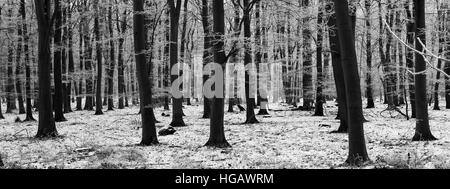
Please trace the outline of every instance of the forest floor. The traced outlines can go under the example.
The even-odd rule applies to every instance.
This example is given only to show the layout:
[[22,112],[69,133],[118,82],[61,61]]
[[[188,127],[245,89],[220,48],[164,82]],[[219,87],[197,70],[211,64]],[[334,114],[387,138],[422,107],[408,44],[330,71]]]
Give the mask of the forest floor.
[[[141,136],[139,111],[137,107],[107,112],[100,116],[93,116],[94,112],[83,111],[66,114],[67,122],[57,123],[57,128],[61,138],[42,140],[32,138],[37,133],[37,122],[15,123],[16,114],[6,114],[6,120],[0,120],[0,152],[6,168],[32,168],[45,169],[50,168],[73,169],[110,169],[120,168],[131,169],[144,168],[151,169],[155,168],[182,169],[188,168],[247,169],[302,169],[306,168],[323,169],[335,168],[340,169],[354,168],[342,164],[346,159],[348,151],[348,136],[344,134],[329,134],[339,126],[339,121],[335,120],[337,109],[330,101],[326,109],[327,117],[314,117],[312,112],[289,111],[289,107],[281,105],[271,105],[270,108],[279,111],[272,111],[270,117],[258,117],[260,124],[244,125],[245,113],[226,113],[225,120],[226,137],[233,148],[225,149],[216,149],[204,147],[209,137],[209,120],[201,119],[202,105],[186,106],[184,110],[187,127],[176,128],[177,132],[173,135],[159,137],[160,145],[149,147],[137,146]],[[414,132],[415,120],[407,120],[399,115],[379,114],[386,107],[377,103],[378,109],[364,109],[365,118],[371,122],[365,123],[365,129],[368,153],[372,162],[362,167],[367,169],[376,168],[450,168],[450,110],[434,111],[430,110],[430,122],[433,134],[440,140],[429,142],[411,142]],[[162,113],[172,114],[157,108],[156,117],[161,123],[157,124],[158,130],[167,126],[171,122],[171,117],[161,117]]]

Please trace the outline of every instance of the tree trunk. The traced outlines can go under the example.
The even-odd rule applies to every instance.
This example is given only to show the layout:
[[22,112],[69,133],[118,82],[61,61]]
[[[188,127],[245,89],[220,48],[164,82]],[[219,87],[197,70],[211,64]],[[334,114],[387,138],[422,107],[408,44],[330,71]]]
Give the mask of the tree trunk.
[[[416,107],[417,114],[416,125],[416,130],[414,138],[413,136],[413,141],[426,141],[437,140],[432,134],[430,129],[428,112],[427,101],[427,77],[426,73],[422,74],[416,75],[415,81]],[[425,23],[425,2],[422,0],[414,0],[415,13],[416,33],[417,38],[415,48],[422,53],[423,47],[418,40],[420,39],[424,45],[426,44]],[[426,70],[426,64],[423,56],[417,53],[416,54],[416,59],[415,72],[421,72]]]
[[[66,94],[67,98],[66,101],[67,105],[67,109],[69,112],[73,112],[71,103],[72,93],[72,85],[76,83],[73,78],[74,78],[75,68],[74,58],[73,45],[73,29],[66,26],[68,34],[68,73],[69,73],[67,85],[66,90]],[[67,21],[70,23],[72,20],[72,9],[71,11],[69,7],[66,7]]]
[[[314,96],[313,91],[314,91],[313,86],[313,82],[312,75],[313,71],[312,58],[313,54],[312,45],[312,36],[313,32],[311,30],[310,23],[310,19],[307,15],[303,20],[304,29],[303,30],[303,49],[304,47],[303,56],[303,110],[311,110],[313,106],[314,101],[313,96]],[[310,4],[309,0],[302,0],[302,6],[305,11],[310,9]],[[308,15],[309,12],[310,11],[306,11]]]
[[22,40],[23,31],[22,24],[19,23],[17,26],[17,30],[18,36],[16,54],[16,68],[15,72],[16,78],[16,83],[15,88],[16,86],[16,92],[19,105],[19,114],[23,114],[27,113],[25,111],[23,95],[22,88],[22,76],[23,72],[22,70],[23,64],[22,60],[22,56],[23,38]]
[[[89,19],[85,17],[89,16],[88,15],[84,15],[84,23],[83,30],[84,40],[84,54],[85,66],[85,71],[86,75],[85,79],[86,87],[86,97],[84,110],[94,111],[93,105],[94,98],[93,93],[94,95],[93,88],[93,81],[92,64],[93,48],[91,44],[91,38],[89,30]],[[87,14],[88,10],[88,5],[84,5],[84,14]]]
[[50,70],[50,54],[51,32],[51,5],[50,0],[35,0],[36,17],[38,22],[39,44],[38,64],[39,74],[39,124],[38,131],[36,136],[37,138],[54,137],[58,135],[55,124],[55,121],[53,117],[52,106]]
[[[337,131],[332,132],[335,133],[348,133],[348,120],[347,103],[344,78],[341,61],[341,57],[340,42],[338,32],[336,26],[336,20],[335,13],[329,17],[328,24],[329,28],[329,37],[330,47],[332,59],[332,64],[336,88],[337,95],[338,109],[338,114],[337,118],[340,119],[340,125]],[[332,11],[332,5],[329,3],[326,7],[328,12]]]
[[[244,35],[245,41],[244,39],[245,53],[244,62],[246,69],[248,69],[250,65],[251,63],[252,65],[252,48],[250,42],[251,44],[251,22],[250,9],[252,8],[249,2],[249,0],[243,0],[244,12],[243,20],[244,24]],[[255,103],[254,94],[251,93],[250,84],[250,75],[253,71],[252,70],[246,70],[245,75],[245,88],[247,109],[246,110],[246,119],[245,123],[250,124],[259,123],[259,122],[256,118],[255,112],[254,111]]]
[[108,22],[110,38],[109,46],[110,50],[110,62],[108,70],[108,111],[110,111],[114,110],[114,81],[115,61],[115,44],[113,39],[114,39],[113,19],[112,14],[112,3],[110,3],[110,6],[108,12]]
[[373,95],[372,71],[372,29],[370,20],[371,16],[371,9],[372,1],[370,0],[365,0],[366,16],[366,42],[366,57],[367,66],[366,83],[367,87],[366,91],[367,103],[367,107],[368,109],[373,108],[375,108],[375,105]]
[[135,48],[136,70],[139,86],[140,102],[140,106],[142,122],[142,138],[141,145],[146,146],[159,144],[156,133],[156,129],[154,120],[152,116],[153,112],[152,101],[152,91],[148,73],[147,70],[146,58],[144,53],[146,44],[146,32],[144,24],[145,22],[145,15],[140,13],[144,11],[144,0],[134,0],[133,6],[134,8],[134,44]]
[[67,121],[63,113],[63,102],[62,69],[62,61],[61,63],[62,57],[62,21],[61,0],[55,0],[54,3],[55,11],[54,15],[55,27],[54,43],[56,48],[54,50],[54,88],[54,98],[53,105],[55,109],[55,121],[60,122]]
[[[7,108],[6,113],[12,113],[16,108],[16,104],[14,94],[15,94],[14,87],[13,65],[14,51],[13,43],[9,42],[8,49],[8,54],[7,73],[7,82],[6,86],[7,104]],[[12,8],[8,8],[8,17],[11,18],[13,17],[12,12]],[[11,27],[8,31],[8,33],[13,33],[13,29]]]
[[338,34],[340,39],[340,43],[342,56],[342,66],[344,75],[345,85],[350,87],[345,87],[346,93],[348,114],[349,132],[349,156],[346,162],[352,165],[358,165],[369,160],[366,148],[363,126],[364,119],[362,115],[362,104],[360,82],[360,77],[358,73],[358,66],[355,45],[354,31],[352,31],[352,25],[350,20],[348,17],[349,12],[348,8],[348,4],[347,0],[343,1],[334,0],[335,6],[338,30]]
[[266,15],[264,15],[266,12],[266,6],[264,2],[259,2],[257,6],[257,9],[261,12],[262,16],[260,17],[261,19],[261,38],[262,36],[261,46],[260,50],[262,55],[262,63],[260,63],[259,69],[259,73],[261,73],[260,79],[257,80],[260,81],[259,85],[260,91],[259,89],[260,95],[260,110],[258,114],[259,115],[269,115],[268,108],[268,93],[267,89],[268,85],[269,69],[268,44],[268,39],[267,35],[268,31],[267,24],[267,20]]
[[[170,11],[170,23],[171,27],[170,36],[170,65],[172,69],[178,62],[178,38],[179,20],[181,8],[181,0],[177,0],[176,6],[172,0],[168,0]],[[183,120],[183,113],[182,106],[183,98],[178,98],[172,97],[173,104],[172,113],[173,113],[172,117],[172,121],[170,125],[174,127],[181,127],[186,125]],[[179,75],[171,75],[171,82],[174,83],[178,77],[183,77]]]
[[[211,48],[211,43],[210,45],[211,37],[211,31],[209,17],[209,10],[208,1],[206,0],[202,0],[202,13],[201,11],[202,17],[202,22],[204,33],[204,43],[203,62],[203,66],[205,66],[210,63],[211,57],[210,59],[211,54],[209,49]],[[203,116],[202,118],[206,119],[210,118],[211,108],[210,99],[206,98],[206,96],[202,96],[204,97],[204,105],[203,110],[204,108]],[[203,77],[203,83],[205,83],[209,78],[209,76],[204,74]]]
[[[102,58],[103,60],[102,51],[101,37],[100,30],[100,23],[99,19],[100,15],[95,15],[94,24],[94,30],[96,38],[96,51],[97,67],[97,71],[96,98],[96,110],[95,115],[101,115],[103,114],[102,110],[103,106],[102,101],[102,81],[103,67],[103,63]],[[94,3],[94,9],[97,12],[101,11],[97,6],[98,1],[97,3]]]
[[[217,96],[211,99],[212,109],[211,107],[210,136],[208,141],[205,145],[208,146],[220,148],[224,148],[231,147],[227,141],[225,137],[224,126],[224,94],[223,93],[221,97]],[[224,3],[223,0],[216,0],[212,2],[213,6],[214,30],[214,41],[216,42],[213,46],[214,62],[220,64],[222,69],[224,69],[226,64],[226,56],[224,50],[225,43],[222,37],[225,35]],[[220,84],[224,85],[224,77],[216,77],[216,85]]]
[[315,116],[324,116],[324,111],[323,104],[325,103],[325,99],[323,95],[324,78],[323,73],[323,61],[322,57],[323,47],[323,26],[324,2],[320,0],[319,5],[319,10],[317,23],[318,27],[317,34],[317,47],[316,51],[317,71],[317,84],[316,95]]
[[[414,46],[415,38],[414,30],[415,26],[415,24],[413,14],[414,14],[410,7],[410,2],[405,2],[405,7],[407,15],[408,20],[409,20],[406,27],[407,27],[407,42],[410,46]],[[408,81],[409,85],[410,105],[411,103],[412,114],[411,118],[416,118],[416,108],[415,103],[416,99],[415,94],[415,89],[414,80],[415,76],[411,74],[409,74]],[[414,69],[414,52],[408,48],[406,50],[406,65],[409,70],[413,71]]]
[[122,15],[122,20],[120,20],[118,14],[117,15],[117,24],[116,22],[118,32],[120,35],[119,39],[118,54],[118,83],[119,102],[118,107],[119,109],[123,109],[125,108],[124,99],[126,96],[125,90],[126,88],[125,81],[124,68],[124,46],[125,40],[124,35],[126,31],[127,27],[126,23],[127,15],[126,17],[127,13],[125,10]]
[[[22,17],[23,36],[24,42],[25,63],[26,84],[26,117],[24,121],[36,121],[33,116],[32,105],[32,96],[33,94],[31,90],[31,81],[32,83],[31,76],[30,60],[29,41],[29,35],[27,26],[26,21],[26,11],[25,7],[26,5],[25,0],[21,0],[20,5],[20,13]],[[0,118],[2,117],[1,112],[1,108],[0,111]]]

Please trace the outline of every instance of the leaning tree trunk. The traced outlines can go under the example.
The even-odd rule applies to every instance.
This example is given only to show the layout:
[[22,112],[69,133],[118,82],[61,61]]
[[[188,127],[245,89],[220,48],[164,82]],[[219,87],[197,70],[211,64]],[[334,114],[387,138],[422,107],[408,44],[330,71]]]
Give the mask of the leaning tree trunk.
[[50,65],[50,54],[51,32],[51,10],[51,5],[50,0],[35,0],[36,17],[38,21],[39,45],[38,63],[39,77],[39,124],[38,131],[36,136],[37,138],[52,137],[56,137],[58,134],[56,128],[52,110],[51,88]]
[[141,114],[142,120],[142,138],[141,145],[147,146],[152,145],[158,144],[158,141],[156,133],[156,129],[154,120],[152,116],[153,112],[152,101],[152,95],[151,82],[149,79],[148,69],[146,61],[145,51],[146,41],[146,32],[144,24],[145,22],[145,16],[140,12],[144,12],[144,0],[134,0],[133,6],[134,8],[134,26],[133,24],[134,32],[134,41],[136,65],[136,69],[137,77],[139,85],[140,105]]
[[[205,146],[209,146],[221,148],[226,148],[230,146],[225,137],[224,126],[224,95],[222,90],[222,94],[211,99],[212,109],[211,107],[210,136],[208,141]],[[213,46],[214,62],[219,63],[222,70],[216,70],[222,72],[225,67],[227,59],[224,50],[225,43],[222,37],[225,35],[224,3],[223,0],[214,0],[213,3],[214,32],[217,35],[214,35],[214,40],[215,42]],[[215,77],[216,86],[220,84],[224,89],[224,78],[222,73],[222,77]]]
[[358,73],[358,66],[353,33],[351,21],[348,17],[349,12],[347,0],[343,1],[334,0],[335,6],[336,16],[342,56],[342,62],[341,62],[344,74],[344,78],[346,87],[346,92],[349,127],[349,155],[346,162],[352,165],[357,165],[370,160],[369,159],[366,148],[363,125],[364,119],[362,115],[362,104],[360,82],[360,77]]
[[[417,114],[416,125],[416,130],[414,138],[413,136],[413,141],[426,141],[437,140],[432,134],[430,129],[429,120],[427,101],[427,73],[416,75],[415,81],[416,107]],[[415,17],[416,29],[415,33],[417,37],[415,48],[420,52],[422,52],[424,47],[420,44],[420,40],[424,44],[426,44],[425,21],[425,2],[422,0],[414,0],[415,13]],[[419,73],[425,71],[427,67],[423,56],[417,53],[415,59],[416,57],[415,71]]]

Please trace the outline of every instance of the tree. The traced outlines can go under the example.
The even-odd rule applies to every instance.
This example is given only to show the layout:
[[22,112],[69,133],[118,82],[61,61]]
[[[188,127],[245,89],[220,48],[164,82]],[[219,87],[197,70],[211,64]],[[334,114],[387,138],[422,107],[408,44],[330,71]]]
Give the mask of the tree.
[[262,78],[258,80],[262,82],[258,85],[261,90],[262,94],[259,95],[261,99],[260,106],[260,110],[258,114],[259,115],[269,115],[268,108],[267,103],[268,105],[267,84],[267,78],[269,74],[268,61],[269,63],[268,48],[269,48],[268,41],[268,36],[267,15],[264,15],[265,14],[267,9],[267,5],[263,2],[258,2],[257,5],[258,9],[263,15],[260,22],[261,22],[261,32],[262,40],[261,44],[262,58],[263,61],[262,66],[258,67],[260,68],[264,68],[258,72],[261,73]]
[[354,32],[352,30],[352,23],[348,16],[349,14],[349,9],[347,0],[343,1],[334,0],[334,4],[336,13],[336,17],[342,57],[342,66],[344,75],[345,85],[350,87],[345,87],[347,103],[349,130],[349,155],[346,162],[352,165],[357,165],[364,162],[369,161],[369,159],[366,148],[363,125],[364,119],[362,116],[362,104],[360,82],[360,77],[358,71],[357,55],[356,57]]
[[114,40],[114,34],[112,10],[112,5],[114,5],[110,2],[109,6],[108,15],[108,25],[110,37],[109,47],[110,49],[110,63],[108,69],[108,79],[107,77],[108,83],[108,111],[110,111],[114,110],[114,81],[115,61],[115,44],[113,38]]
[[[210,136],[206,146],[221,148],[226,148],[231,146],[227,141],[225,137],[224,126],[224,95],[220,96],[216,96],[211,99],[211,107],[210,132]],[[227,59],[224,51],[224,47],[225,43],[222,37],[225,35],[224,3],[223,0],[215,0],[212,5],[214,6],[212,10],[213,14],[214,25],[213,29],[214,35],[213,41],[214,40],[213,48],[214,62],[220,65],[224,70]],[[222,77],[216,77],[215,83],[224,85],[224,79],[222,74]]]
[[[407,43],[412,46],[414,46],[415,38],[414,30],[415,26],[414,17],[415,12],[411,10],[410,6],[410,2],[408,1],[409,2],[405,2],[405,8],[408,21],[407,26],[406,24],[407,36]],[[415,88],[414,82],[415,76],[411,74],[410,74],[408,78],[409,85],[410,105],[411,103],[412,114],[411,118],[416,118],[416,110],[415,101],[416,103]],[[413,70],[414,70],[414,53],[411,49],[407,48],[406,51],[406,65],[408,69]]]
[[23,34],[23,30],[21,22],[20,21],[17,25],[17,37],[18,35],[16,54],[16,68],[15,72],[16,80],[16,91],[19,107],[19,114],[23,114],[27,113],[25,111],[23,95],[22,88],[22,69],[23,65],[22,58],[23,40],[22,36]]
[[136,65],[136,71],[139,85],[140,105],[141,114],[142,122],[142,138],[141,145],[147,146],[151,145],[155,145],[159,143],[157,137],[156,133],[156,129],[154,120],[152,116],[153,112],[152,99],[152,91],[148,73],[148,68],[146,62],[145,51],[146,39],[145,34],[146,32],[144,24],[145,23],[144,8],[144,0],[134,0],[133,3],[134,14],[133,18],[134,22],[134,42]]
[[119,40],[118,38],[119,43],[118,52],[118,67],[117,65],[118,73],[118,85],[119,101],[118,108],[120,109],[124,109],[125,105],[125,94],[126,90],[125,79],[124,68],[125,70],[124,61],[124,48],[125,38],[124,36],[126,32],[127,28],[127,22],[126,24],[127,18],[127,12],[128,11],[124,10],[122,16],[122,20],[119,19],[119,15],[117,13],[116,18],[117,23],[116,24],[119,35]]
[[[314,101],[313,96],[313,83],[312,85],[313,80],[312,76],[313,70],[312,58],[313,54],[312,45],[313,33],[310,26],[311,24],[311,18],[307,16],[303,18],[303,47],[304,48],[303,53],[303,106],[303,110],[311,110],[313,106]],[[310,0],[301,0],[301,5],[305,11],[309,13],[310,5]]]
[[54,55],[54,65],[53,69],[54,73],[54,87],[55,85],[54,92],[55,92],[53,101],[55,109],[55,121],[60,122],[67,121],[63,113],[63,101],[62,78],[62,70],[61,66],[62,62],[61,63],[62,57],[62,21],[61,0],[54,0],[54,7],[55,11],[54,15],[55,27],[54,32],[55,30],[54,41],[55,46]]
[[[329,38],[332,61],[333,73],[336,87],[338,107],[338,117],[340,120],[340,125],[337,131],[332,132],[334,133],[348,133],[348,118],[346,92],[345,90],[346,86],[344,80],[343,70],[341,62],[341,50],[339,37],[336,22],[336,17],[334,11],[329,17],[328,21],[329,33]],[[326,7],[327,12],[330,13],[333,9],[332,4],[328,0]]]
[[38,131],[36,136],[37,138],[54,137],[58,135],[55,124],[55,121],[53,117],[52,109],[50,79],[50,58],[51,24],[51,5],[50,0],[35,0],[35,7],[36,15],[38,23],[39,45],[38,63],[39,79],[39,124]]
[[323,60],[322,56],[323,48],[323,33],[324,33],[322,28],[323,26],[323,16],[324,2],[320,0],[319,4],[319,8],[317,24],[317,46],[316,50],[317,72],[317,84],[316,95],[315,116],[324,116],[324,111],[323,104],[325,103],[325,99],[323,93],[324,80],[323,71]]
[[[12,111],[16,109],[16,105],[14,95],[14,85],[13,66],[13,56],[14,50],[13,43],[9,41],[8,50],[7,77],[7,84],[6,88],[7,98],[7,106],[6,113],[12,113]],[[8,8],[8,17],[12,18],[12,8]],[[13,30],[11,26],[7,33],[13,33]]]
[[[23,35],[24,41],[25,64],[26,84],[26,117],[24,121],[36,121],[33,116],[32,105],[32,100],[31,81],[32,83],[31,76],[30,60],[29,41],[29,36],[28,29],[26,21],[26,13],[25,4],[26,6],[25,0],[21,0],[20,7],[20,11],[22,18]],[[0,118],[1,116],[1,109],[0,111]]]
[[[412,141],[426,141],[437,140],[432,134],[430,129],[428,112],[427,101],[427,74],[418,74],[415,78],[416,112],[416,131]],[[415,33],[417,37],[415,46],[418,51],[422,52],[424,47],[421,45],[420,41],[424,44],[426,44],[425,25],[425,2],[422,0],[414,0],[415,15],[415,19],[416,27]],[[426,64],[423,56],[417,53],[415,54],[416,62],[415,67],[415,71],[419,73],[426,70]]]
[[[246,68],[249,68],[250,64],[252,64],[252,48],[250,43],[251,41],[251,20],[250,11],[252,10],[254,2],[250,3],[249,0],[243,0],[244,14],[243,18],[244,26],[245,50],[244,63]],[[245,84],[246,102],[247,106],[246,113],[246,119],[245,123],[248,124],[252,124],[259,123],[259,122],[256,118],[255,111],[254,113],[255,105],[254,94],[251,94],[250,83],[250,76],[251,70],[246,70],[245,75]]]
[[82,19],[83,28],[82,36],[83,34],[84,50],[83,54],[84,62],[85,78],[86,88],[85,86],[86,91],[86,95],[85,104],[84,110],[86,110],[91,111],[95,109],[93,108],[94,102],[93,82],[92,65],[93,48],[91,44],[91,35],[89,26],[90,24],[89,13],[88,15],[89,10],[89,6],[87,1],[84,1],[83,9],[84,7]]
[[372,14],[371,15],[372,11],[371,9],[372,5],[372,1],[370,0],[365,0],[366,18],[366,38],[367,42],[366,43],[366,60],[367,66],[366,83],[367,87],[366,91],[367,103],[367,107],[368,109],[373,108],[375,108],[375,105],[373,95],[373,91],[372,70],[372,27],[370,19]]
[[[102,109],[103,105],[102,100],[102,87],[103,63],[102,58],[103,60],[102,53],[102,49],[100,29],[100,23],[99,19],[100,15],[96,14],[94,20],[94,30],[96,38],[96,49],[97,69],[97,74],[96,95],[96,110],[95,115],[101,115],[103,114]],[[98,14],[101,10],[97,6],[98,2],[99,1],[95,2],[94,3],[94,9]]]
[[[181,0],[177,0],[177,4],[175,5],[173,0],[168,0],[168,2],[170,13],[170,23],[171,27],[170,34],[170,63],[171,69],[177,64],[178,60],[178,38],[179,20],[181,9],[182,3],[181,5]],[[183,113],[182,106],[183,98],[177,98],[173,97],[173,110],[172,121],[170,125],[174,127],[179,127],[186,126],[183,120]],[[173,83],[181,75],[171,75],[171,82]]]
[[[210,51],[211,45],[210,43],[212,39],[211,34],[210,22],[209,17],[209,12],[208,1],[206,0],[202,0],[201,12],[203,31],[204,29],[204,42],[203,61],[203,65],[205,66],[211,62],[210,59],[211,54]],[[202,118],[206,119],[210,118],[211,108],[210,99],[206,98],[206,96],[202,96],[204,97],[204,105],[203,110],[204,108],[203,116]],[[203,75],[203,83],[204,83],[209,79],[208,75]]]

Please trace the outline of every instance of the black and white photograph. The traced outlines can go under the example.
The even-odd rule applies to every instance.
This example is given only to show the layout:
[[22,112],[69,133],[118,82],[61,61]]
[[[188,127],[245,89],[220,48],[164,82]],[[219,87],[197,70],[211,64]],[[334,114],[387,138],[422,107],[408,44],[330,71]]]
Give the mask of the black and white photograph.
[[51,172],[58,170],[65,172],[85,170],[90,176],[101,175],[102,171],[125,170],[145,175],[155,171],[154,183],[183,186],[190,185],[201,187],[232,184],[279,184],[304,174],[325,174],[334,170],[441,170],[450,169],[450,1],[444,0],[0,0],[0,171],[2,175],[16,174],[23,175],[28,171]]

